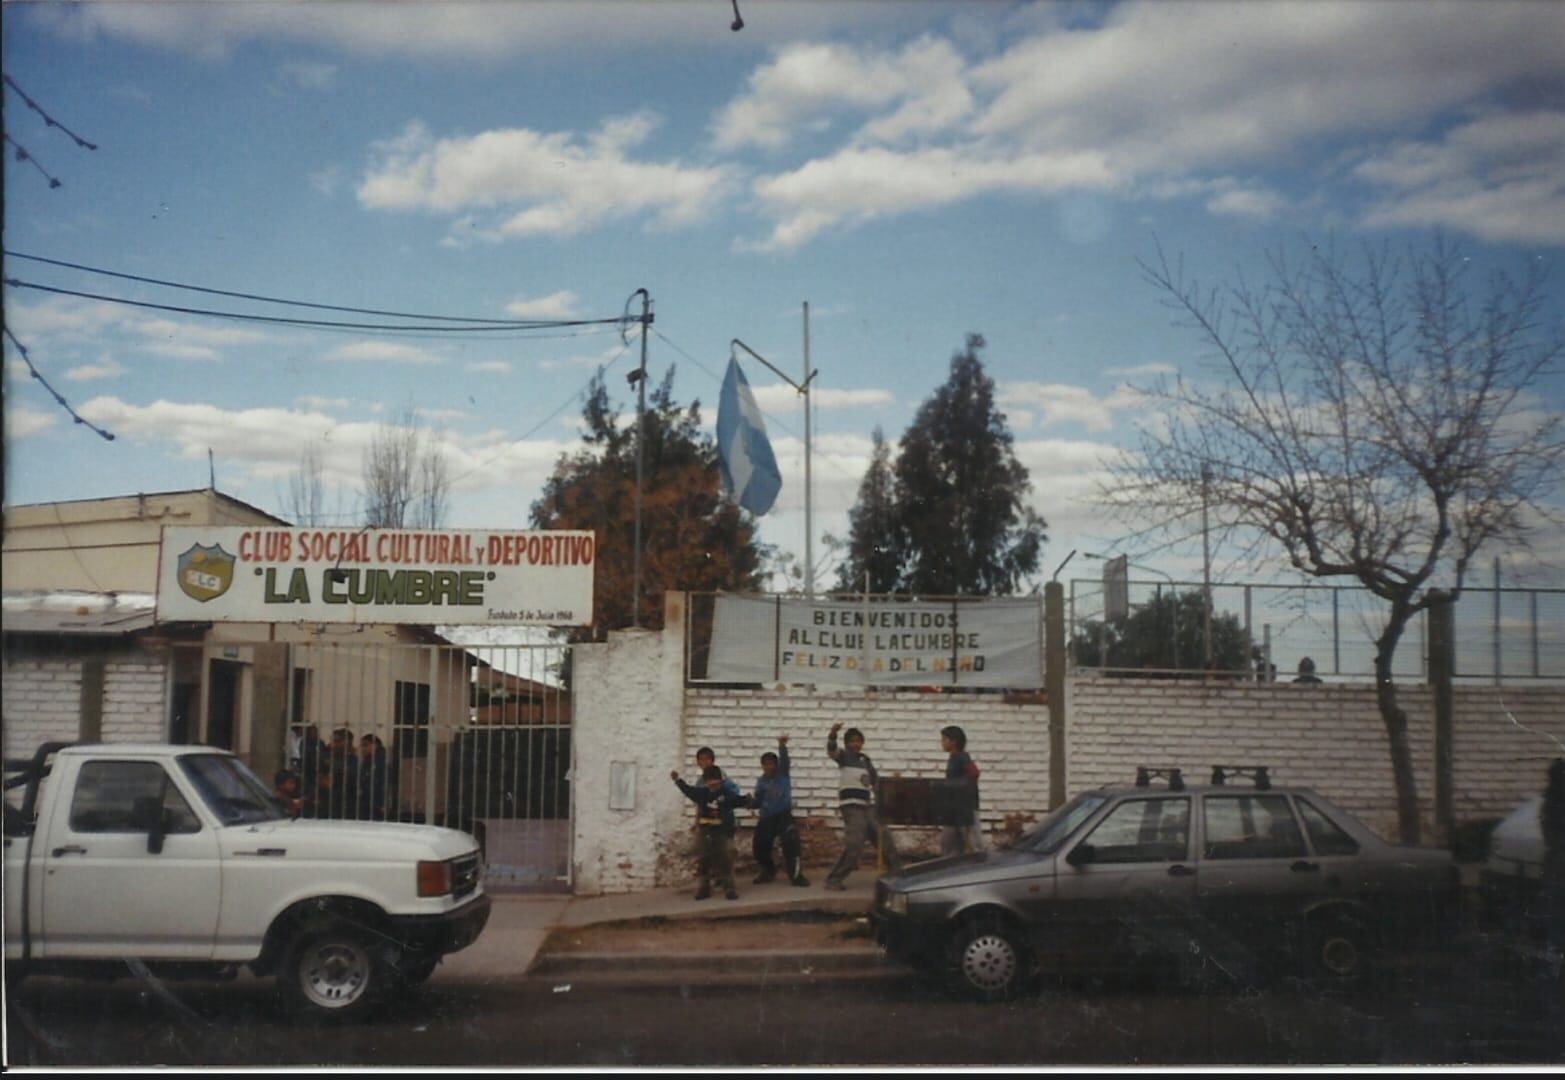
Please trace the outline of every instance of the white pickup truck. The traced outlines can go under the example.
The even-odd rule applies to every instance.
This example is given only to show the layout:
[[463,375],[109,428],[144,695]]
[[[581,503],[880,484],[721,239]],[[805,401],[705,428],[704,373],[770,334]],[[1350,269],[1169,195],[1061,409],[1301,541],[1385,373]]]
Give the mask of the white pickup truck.
[[6,789],[23,791],[19,804],[5,803],[4,858],[6,973],[121,974],[146,968],[171,974],[233,976],[244,964],[260,975],[275,975],[287,1000],[305,1013],[340,1018],[368,1011],[393,990],[426,980],[444,955],[465,948],[479,936],[490,914],[478,844],[464,832],[424,825],[291,819],[248,767],[231,753],[201,747],[153,744],[47,744],[27,763],[7,763]]

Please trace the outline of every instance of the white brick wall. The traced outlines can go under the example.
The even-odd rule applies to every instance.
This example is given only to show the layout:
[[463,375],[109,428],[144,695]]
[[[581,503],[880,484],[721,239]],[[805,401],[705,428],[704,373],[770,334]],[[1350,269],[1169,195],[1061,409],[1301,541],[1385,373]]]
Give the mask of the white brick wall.
[[8,760],[28,758],[40,743],[53,740],[70,740],[78,737],[81,693],[81,665],[79,661],[64,659],[8,659],[5,665],[3,686],[0,690],[3,712],[3,755]]
[[166,683],[167,662],[164,654],[135,653],[113,659],[105,664],[102,733],[104,741],[115,742],[144,741],[162,741],[167,733],[168,704],[166,700]]

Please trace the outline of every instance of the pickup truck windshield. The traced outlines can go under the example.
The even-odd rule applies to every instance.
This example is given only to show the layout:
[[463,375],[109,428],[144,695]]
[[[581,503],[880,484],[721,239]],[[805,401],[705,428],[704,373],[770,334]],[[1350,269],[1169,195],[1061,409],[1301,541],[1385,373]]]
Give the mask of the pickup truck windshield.
[[226,826],[285,819],[289,816],[244,763],[235,758],[213,754],[190,754],[178,758],[181,768],[197,789],[203,800]]
[[1004,846],[1041,854],[1048,854],[1058,849],[1077,827],[1106,802],[1108,797],[1097,793],[1082,793]]

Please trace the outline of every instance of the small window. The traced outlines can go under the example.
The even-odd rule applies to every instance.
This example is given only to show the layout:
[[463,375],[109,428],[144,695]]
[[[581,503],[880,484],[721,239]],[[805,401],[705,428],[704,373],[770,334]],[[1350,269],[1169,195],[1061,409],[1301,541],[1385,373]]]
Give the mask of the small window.
[[154,762],[99,761],[85,763],[79,773],[71,807],[69,822],[72,831],[86,833],[147,832],[148,822],[137,811],[138,802],[151,799],[167,813],[168,834],[200,832],[200,821],[161,766]]
[[1266,858],[1299,858],[1307,854],[1302,834],[1284,795],[1208,795],[1205,799],[1205,857],[1212,859]]
[[1189,826],[1189,799],[1181,798],[1132,799],[1116,807],[1087,837],[1085,842],[1092,845],[1097,863],[1172,862],[1187,858]]
[[1359,845],[1345,831],[1306,799],[1300,797],[1296,800],[1312,845],[1317,855],[1352,855],[1358,853]]

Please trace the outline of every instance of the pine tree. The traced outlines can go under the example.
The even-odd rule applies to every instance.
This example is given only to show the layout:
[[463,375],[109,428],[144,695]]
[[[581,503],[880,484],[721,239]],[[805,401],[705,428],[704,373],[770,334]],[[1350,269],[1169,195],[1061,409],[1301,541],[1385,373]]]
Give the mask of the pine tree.
[[919,595],[977,594],[1006,595],[1016,592],[1037,566],[1047,524],[1026,504],[1031,487],[1026,468],[1017,460],[1004,415],[995,407],[993,382],[984,372],[978,353],[986,344],[981,334],[968,334],[965,348],[952,356],[949,378],[922,406],[902,438],[894,472],[899,531],[905,542],[900,588]]
[[891,465],[890,451],[881,427],[874,428],[872,458],[859,489],[856,504],[849,513],[850,528],[844,561],[838,568],[838,590],[889,594],[898,588],[902,569],[903,544],[895,499],[895,480]]

